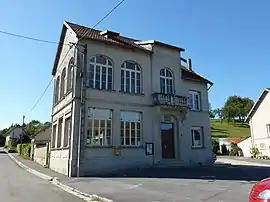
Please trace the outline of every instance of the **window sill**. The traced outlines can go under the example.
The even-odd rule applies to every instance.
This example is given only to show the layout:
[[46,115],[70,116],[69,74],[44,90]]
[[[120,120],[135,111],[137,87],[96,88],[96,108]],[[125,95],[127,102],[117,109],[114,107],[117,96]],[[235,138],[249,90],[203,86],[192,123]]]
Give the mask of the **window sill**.
[[143,93],[137,93],[127,92],[119,90],[118,92],[121,93],[130,95],[135,96],[145,96],[145,94]]
[[192,149],[205,149],[207,147],[203,146],[191,146]]
[[63,97],[56,102],[54,103],[54,107],[57,105],[67,97],[72,91],[71,89],[70,91],[66,92]]
[[189,109],[191,112],[202,112],[201,108],[200,110],[190,109]]
[[116,90],[112,89],[103,89],[95,88],[87,87],[87,89],[95,90],[99,91],[112,92],[116,92]]
[[69,146],[66,146],[66,147],[52,148],[51,147],[51,151],[63,150],[68,149],[69,149]]
[[143,149],[143,146],[119,146],[120,148],[125,149]]
[[101,145],[92,145],[88,144],[84,146],[87,148],[113,148],[113,146],[111,145],[103,145],[105,146]]

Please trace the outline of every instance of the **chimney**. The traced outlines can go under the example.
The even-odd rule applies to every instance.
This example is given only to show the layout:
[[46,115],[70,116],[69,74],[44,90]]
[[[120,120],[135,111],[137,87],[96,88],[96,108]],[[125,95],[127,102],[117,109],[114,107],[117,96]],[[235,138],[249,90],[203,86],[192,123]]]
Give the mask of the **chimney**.
[[192,70],[192,63],[190,58],[187,58],[187,70],[188,68],[191,72]]
[[105,37],[108,38],[116,37],[120,35],[120,33],[114,32],[109,30],[105,30],[105,31],[100,32],[100,35]]

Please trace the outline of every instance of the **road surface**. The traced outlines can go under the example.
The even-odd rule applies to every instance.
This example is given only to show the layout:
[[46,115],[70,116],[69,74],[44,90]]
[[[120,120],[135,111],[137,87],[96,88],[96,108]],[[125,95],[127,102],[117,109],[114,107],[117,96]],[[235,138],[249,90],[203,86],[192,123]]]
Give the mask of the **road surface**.
[[76,197],[66,192],[44,180],[37,177],[21,168],[6,155],[8,154],[0,152],[0,195],[1,201],[12,202],[21,202],[25,201],[30,202],[49,202],[47,201],[54,202],[82,202],[83,200]]

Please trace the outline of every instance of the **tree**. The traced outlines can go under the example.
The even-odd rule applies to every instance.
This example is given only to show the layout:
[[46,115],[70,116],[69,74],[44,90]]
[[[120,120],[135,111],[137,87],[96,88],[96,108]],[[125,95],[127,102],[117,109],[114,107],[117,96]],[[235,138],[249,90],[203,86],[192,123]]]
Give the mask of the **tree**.
[[215,118],[215,117],[214,110],[213,112],[210,102],[209,104],[209,115],[211,119]]
[[246,98],[243,98],[239,96],[230,96],[226,101],[222,110],[224,117],[228,122],[237,120],[241,122],[243,122],[245,118],[249,112],[252,107],[254,103],[251,99],[244,97]]

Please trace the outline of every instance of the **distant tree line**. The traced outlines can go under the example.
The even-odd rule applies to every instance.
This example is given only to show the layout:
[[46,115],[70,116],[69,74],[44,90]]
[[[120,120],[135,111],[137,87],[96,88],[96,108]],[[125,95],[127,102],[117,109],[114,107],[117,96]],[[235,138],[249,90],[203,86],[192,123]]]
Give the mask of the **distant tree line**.
[[37,120],[33,120],[28,123],[23,125],[17,124],[13,124],[10,126],[1,130],[0,131],[0,139],[5,137],[7,136],[9,131],[14,127],[23,127],[26,133],[29,138],[33,138],[37,133],[41,131],[47,127],[51,125],[51,123],[49,122],[45,122],[43,123]]
[[209,110],[210,118],[217,118],[221,120],[221,121],[225,120],[229,122],[236,121],[240,122],[244,122],[244,121],[248,114],[254,104],[253,100],[249,99],[251,98],[236,96],[229,96],[222,108],[211,109],[211,105],[210,108],[210,112]]

